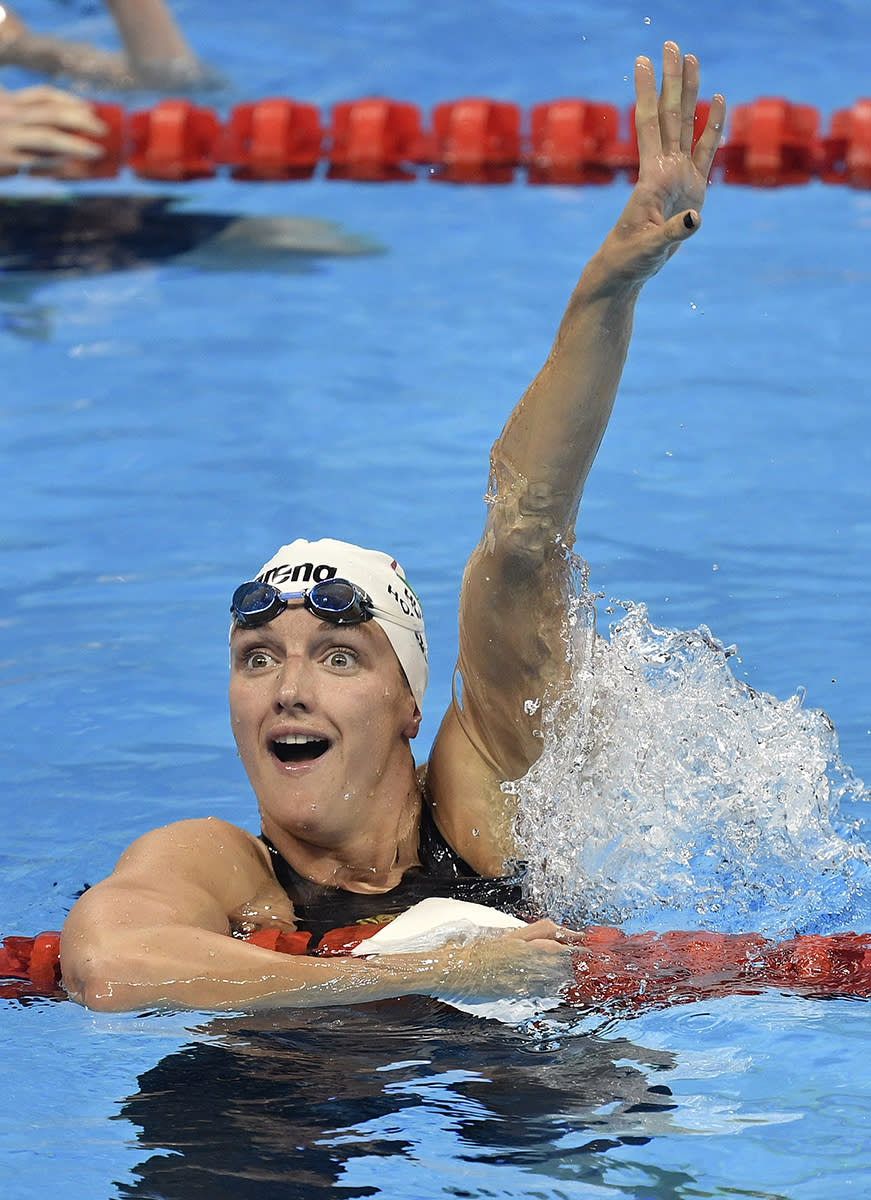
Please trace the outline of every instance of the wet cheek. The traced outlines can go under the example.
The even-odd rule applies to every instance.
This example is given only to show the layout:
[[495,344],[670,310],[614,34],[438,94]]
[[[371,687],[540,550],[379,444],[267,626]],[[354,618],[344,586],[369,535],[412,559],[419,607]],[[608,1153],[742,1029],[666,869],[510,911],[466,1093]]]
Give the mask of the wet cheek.
[[231,682],[228,691],[229,708],[231,721],[234,726],[244,721],[253,719],[268,701],[264,695],[262,687],[258,687],[249,682],[236,679]]
[[244,755],[247,748],[256,743],[256,732],[257,724],[249,707],[241,703],[231,701],[230,708],[230,728],[240,754]]

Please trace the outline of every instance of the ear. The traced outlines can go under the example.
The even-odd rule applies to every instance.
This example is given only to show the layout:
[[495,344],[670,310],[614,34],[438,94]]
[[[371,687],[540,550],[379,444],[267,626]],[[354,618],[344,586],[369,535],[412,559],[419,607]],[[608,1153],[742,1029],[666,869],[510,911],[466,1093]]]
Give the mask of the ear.
[[418,706],[415,703],[414,711],[412,715],[402,731],[404,736],[410,740],[414,739],[418,733],[422,718],[422,714]]

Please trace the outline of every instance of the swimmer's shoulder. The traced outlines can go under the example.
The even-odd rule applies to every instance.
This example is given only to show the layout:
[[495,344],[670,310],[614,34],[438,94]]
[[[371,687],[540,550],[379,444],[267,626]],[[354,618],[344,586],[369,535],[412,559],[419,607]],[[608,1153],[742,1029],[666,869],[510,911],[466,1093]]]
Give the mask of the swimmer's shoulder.
[[85,890],[73,906],[63,925],[61,953],[65,980],[81,979],[92,961],[140,963],[153,937],[160,937],[172,928],[199,929],[229,935],[234,929],[233,915],[270,887],[271,871],[257,840],[245,830],[215,817],[177,821],[143,833],[123,852],[111,874]]
[[260,840],[248,831],[220,818],[210,817],[184,819],[153,829],[141,835],[122,853],[113,873],[114,877],[155,873],[177,872],[186,877],[212,880],[231,876],[257,878],[271,875],[268,853]]

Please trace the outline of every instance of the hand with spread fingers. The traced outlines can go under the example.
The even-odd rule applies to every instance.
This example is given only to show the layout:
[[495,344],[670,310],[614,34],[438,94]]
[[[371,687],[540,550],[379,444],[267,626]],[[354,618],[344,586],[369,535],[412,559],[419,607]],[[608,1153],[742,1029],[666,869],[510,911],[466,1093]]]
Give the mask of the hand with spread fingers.
[[0,89],[0,173],[13,173],[20,170],[38,169],[46,173],[61,173],[71,160],[92,161],[104,152],[97,141],[107,130],[88,103],[73,95],[49,86],[36,86],[13,92]]
[[624,265],[640,283],[651,276],[699,226],[709,176],[725,123],[726,104],[722,95],[714,94],[704,129],[694,145],[695,114],[699,88],[699,63],[693,55],[682,56],[675,42],[666,42],[663,48],[662,83],[657,97],[654,65],[644,56],[635,62],[636,124],[639,158],[639,177],[632,195],[603,249],[632,256]]

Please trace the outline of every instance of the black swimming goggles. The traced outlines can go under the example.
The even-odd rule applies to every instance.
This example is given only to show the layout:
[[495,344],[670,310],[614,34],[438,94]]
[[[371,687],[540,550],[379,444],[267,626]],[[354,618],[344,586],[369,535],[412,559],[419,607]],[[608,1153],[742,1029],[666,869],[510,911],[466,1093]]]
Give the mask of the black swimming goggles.
[[256,628],[271,621],[283,612],[291,601],[302,601],[304,608],[318,618],[335,625],[357,625],[377,617],[414,630],[421,629],[421,623],[400,612],[393,613],[377,608],[363,590],[346,579],[334,578],[313,584],[309,589],[292,592],[282,592],[272,584],[256,581],[243,583],[235,590],[231,603],[231,613],[235,624],[246,629]]

